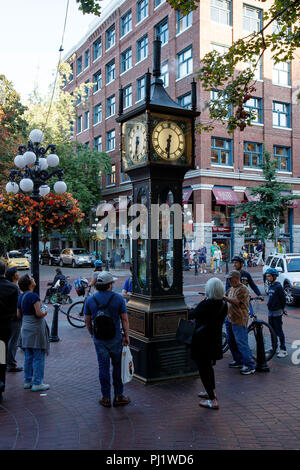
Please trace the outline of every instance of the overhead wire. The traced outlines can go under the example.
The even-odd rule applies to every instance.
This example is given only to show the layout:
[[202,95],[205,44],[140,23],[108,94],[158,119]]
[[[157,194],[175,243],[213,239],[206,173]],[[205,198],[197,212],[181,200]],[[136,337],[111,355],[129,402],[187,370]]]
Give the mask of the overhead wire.
[[59,71],[59,67],[61,62],[61,58],[63,50],[63,45],[66,27],[68,14],[69,4],[69,0],[67,0],[66,10],[64,24],[61,43],[59,50],[59,58],[58,63],[56,68],[55,81],[54,81],[52,93],[46,118],[46,120],[43,127],[43,131],[44,131],[47,125],[51,110],[53,102]]

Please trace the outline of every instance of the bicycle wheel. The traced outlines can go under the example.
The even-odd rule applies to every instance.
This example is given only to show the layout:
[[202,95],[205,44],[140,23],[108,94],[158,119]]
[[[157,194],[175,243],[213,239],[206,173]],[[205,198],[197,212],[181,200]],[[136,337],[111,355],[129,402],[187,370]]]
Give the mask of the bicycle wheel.
[[67,319],[69,323],[73,326],[77,328],[83,328],[86,326],[85,323],[84,315],[83,311],[84,307],[84,302],[82,301],[78,301],[70,306],[67,312]]
[[222,350],[223,354],[229,349],[229,345],[228,345],[226,333],[223,330],[222,335]]
[[[277,346],[277,337],[272,327],[266,322],[260,320],[260,324],[262,325],[262,333],[264,342],[265,354],[266,361],[268,361],[273,357],[276,352]],[[252,353],[255,362],[257,358],[257,350],[256,335],[255,320],[248,328],[248,343]]]

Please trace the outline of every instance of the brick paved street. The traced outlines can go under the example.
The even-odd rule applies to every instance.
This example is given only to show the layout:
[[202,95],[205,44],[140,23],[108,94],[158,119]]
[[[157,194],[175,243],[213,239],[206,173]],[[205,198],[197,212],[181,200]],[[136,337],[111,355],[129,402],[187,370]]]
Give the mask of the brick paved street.
[[[7,386],[3,402],[0,406],[0,449],[94,449],[121,450],[162,449],[171,450],[222,449],[300,449],[300,407],[298,398],[300,387],[300,366],[292,365],[290,356],[284,359],[274,359],[269,363],[272,370],[268,373],[257,373],[251,376],[241,376],[237,370],[228,369],[230,353],[226,353],[224,360],[219,362],[216,367],[217,390],[220,407],[218,411],[199,408],[197,393],[202,389],[198,377],[145,386],[133,380],[125,389],[133,401],[128,407],[105,409],[98,404],[100,392],[97,374],[97,362],[94,348],[86,329],[76,329],[69,325],[65,317],[60,316],[59,332],[60,342],[51,344],[50,354],[46,361],[45,383],[51,384],[51,389],[44,393],[33,393],[22,388],[23,373],[7,374]],[[285,320],[285,329],[289,352],[293,339],[300,339],[300,307],[289,308],[289,316]],[[195,277],[192,271],[185,274],[185,289],[188,303],[194,303],[200,298],[193,294],[201,291],[209,275],[199,275]],[[261,285],[261,268],[249,268]],[[115,286],[119,292],[126,275],[124,271]],[[261,319],[266,315],[266,303],[258,306]],[[23,353],[18,351],[18,363],[23,364]],[[48,324],[51,325],[52,313],[48,314]],[[42,281],[42,294],[45,288],[46,281]]]

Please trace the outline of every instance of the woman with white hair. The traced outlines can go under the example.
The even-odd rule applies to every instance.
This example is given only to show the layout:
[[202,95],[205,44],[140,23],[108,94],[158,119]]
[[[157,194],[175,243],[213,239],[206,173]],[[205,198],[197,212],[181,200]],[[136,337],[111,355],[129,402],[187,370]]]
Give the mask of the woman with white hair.
[[195,319],[195,330],[192,341],[191,348],[191,357],[196,362],[199,372],[200,378],[204,386],[205,392],[200,392],[198,396],[201,398],[199,405],[206,408],[215,409],[219,408],[215,391],[215,383],[213,366],[216,364],[216,360],[223,359],[222,348],[222,326],[227,314],[227,304],[223,300],[225,290],[222,282],[217,278],[211,278],[206,285],[205,292],[206,298],[202,301],[193,309],[189,310],[189,319]]

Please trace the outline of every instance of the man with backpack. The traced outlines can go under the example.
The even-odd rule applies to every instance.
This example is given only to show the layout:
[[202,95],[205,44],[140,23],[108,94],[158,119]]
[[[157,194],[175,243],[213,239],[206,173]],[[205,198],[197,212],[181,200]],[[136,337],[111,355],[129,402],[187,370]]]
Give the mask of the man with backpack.
[[[112,286],[116,279],[110,272],[104,271],[99,273],[95,287],[97,292],[86,299],[84,310],[86,326],[93,339],[97,355],[99,368],[99,378],[101,387],[102,397],[99,402],[103,407],[111,408],[111,391],[110,368],[110,361],[112,362],[113,370],[113,379],[114,395],[113,406],[123,406],[130,403],[130,398],[123,395],[123,384],[121,378],[121,366],[122,346],[128,346],[130,342],[129,337],[129,324],[126,306],[125,302],[122,296],[112,291]],[[122,322],[123,336],[121,330],[121,324]]]

